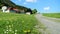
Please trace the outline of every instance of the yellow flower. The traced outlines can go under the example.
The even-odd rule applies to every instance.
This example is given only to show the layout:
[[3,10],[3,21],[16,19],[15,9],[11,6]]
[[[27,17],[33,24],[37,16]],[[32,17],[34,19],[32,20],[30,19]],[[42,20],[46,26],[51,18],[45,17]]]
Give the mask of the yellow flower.
[[26,33],[28,31],[23,31]]
[[30,30],[27,31],[30,32]]

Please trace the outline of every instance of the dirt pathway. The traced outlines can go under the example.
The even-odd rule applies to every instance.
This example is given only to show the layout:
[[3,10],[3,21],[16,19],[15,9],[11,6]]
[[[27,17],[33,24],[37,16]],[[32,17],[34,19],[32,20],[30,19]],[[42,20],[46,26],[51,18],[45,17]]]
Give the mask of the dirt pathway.
[[37,13],[36,18],[48,28],[46,29],[49,29],[50,34],[60,34],[60,23],[54,22],[55,21],[51,21],[48,19],[43,17],[42,15],[38,14]]

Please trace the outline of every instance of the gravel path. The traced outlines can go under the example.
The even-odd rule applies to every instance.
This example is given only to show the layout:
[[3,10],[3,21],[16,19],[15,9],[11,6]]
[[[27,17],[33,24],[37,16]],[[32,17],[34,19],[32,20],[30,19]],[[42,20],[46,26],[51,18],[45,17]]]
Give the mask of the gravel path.
[[42,15],[38,14],[37,13],[36,18],[47,27],[48,30],[49,28],[50,34],[60,34],[60,23],[59,23],[52,21],[48,20],[48,19],[43,17]]

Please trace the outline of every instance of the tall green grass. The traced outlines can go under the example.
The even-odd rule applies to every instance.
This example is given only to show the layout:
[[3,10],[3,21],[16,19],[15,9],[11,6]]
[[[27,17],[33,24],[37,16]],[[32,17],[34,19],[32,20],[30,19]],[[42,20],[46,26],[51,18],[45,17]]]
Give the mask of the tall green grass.
[[43,16],[51,17],[56,18],[60,18],[60,13],[43,13]]
[[35,15],[25,15],[27,14],[23,15],[25,14],[21,14],[9,13],[0,13],[0,34],[31,34],[32,30],[33,32],[34,27],[38,22],[34,16]]

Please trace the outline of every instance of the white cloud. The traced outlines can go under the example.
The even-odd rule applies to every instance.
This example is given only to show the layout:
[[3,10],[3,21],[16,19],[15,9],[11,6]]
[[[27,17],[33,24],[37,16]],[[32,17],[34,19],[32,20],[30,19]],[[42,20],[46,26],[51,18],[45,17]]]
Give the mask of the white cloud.
[[37,0],[26,0],[26,2],[37,2]]
[[44,7],[44,10],[49,10],[50,9],[49,5],[48,7]]

